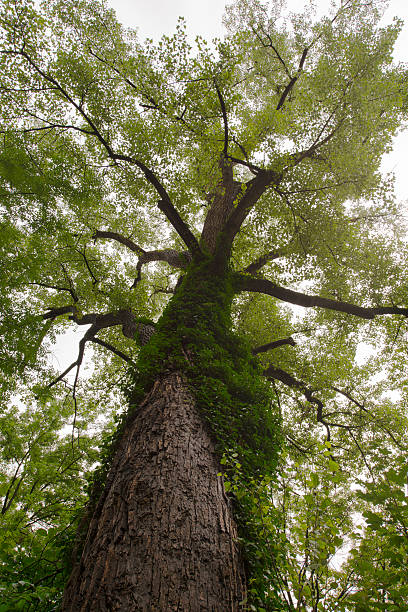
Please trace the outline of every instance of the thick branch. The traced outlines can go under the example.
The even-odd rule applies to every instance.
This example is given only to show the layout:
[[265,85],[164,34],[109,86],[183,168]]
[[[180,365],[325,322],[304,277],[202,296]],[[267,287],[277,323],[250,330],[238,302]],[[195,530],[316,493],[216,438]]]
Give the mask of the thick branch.
[[312,296],[281,287],[265,279],[249,277],[237,274],[236,277],[239,291],[257,292],[272,296],[285,302],[308,308],[313,307],[324,308],[370,320],[380,315],[394,314],[401,315],[408,317],[408,308],[392,307],[364,307],[355,305],[350,303],[317,296]]
[[163,199],[158,202],[158,207],[166,216],[169,221],[182,239],[194,256],[201,256],[201,251],[197,241],[194,235],[189,228],[187,224],[183,221],[178,212],[169,199]]
[[288,345],[294,346],[297,344],[292,337],[286,337],[288,338],[279,339],[252,349],[252,354],[254,355],[272,350],[281,346]]
[[228,159],[235,164],[243,165],[243,166],[247,168],[255,175],[256,175],[260,172],[262,172],[262,169],[258,166],[249,162],[248,160],[243,160],[230,155],[228,155]]
[[221,91],[215,79],[214,80],[214,85],[216,90],[220,105],[223,119],[224,127],[224,141],[223,154],[226,159],[228,155],[228,143],[229,137],[228,120],[225,102]]
[[55,308],[50,308],[49,311],[42,315],[42,319],[53,319],[59,316],[67,313],[71,313],[69,318],[78,325],[92,325],[93,334],[103,328],[121,325],[123,334],[127,337],[133,339],[137,331],[138,324],[135,315],[129,310],[124,309],[113,312],[101,314],[91,313],[82,315],[74,305]]
[[136,252],[139,256],[137,267],[138,273],[133,285],[133,289],[137,284],[141,277],[141,269],[144,264],[155,261],[163,261],[174,267],[184,269],[191,261],[191,255],[189,251],[180,252],[174,249],[167,249],[148,251],[145,250],[128,238],[116,232],[110,231],[102,231],[96,230],[93,235],[93,239],[104,238],[112,239],[129,248],[132,252]]
[[191,261],[191,253],[188,251],[180,252],[174,249],[162,249],[164,250],[159,250],[144,252],[139,258],[137,265],[137,275],[132,287],[132,289],[136,287],[141,278],[141,270],[143,265],[155,261],[162,261],[167,263],[173,267],[178,268],[185,269]]
[[140,255],[144,254],[146,251],[130,239],[116,232],[110,231],[106,231],[96,230],[92,237],[93,239],[104,238],[111,239],[116,241],[122,244],[128,248],[132,251]]
[[272,250],[266,253],[258,258],[244,269],[244,272],[251,274],[253,274],[260,270],[264,266],[268,263],[284,255],[284,249],[279,249],[277,250]]
[[44,313],[42,316],[43,319],[54,319],[59,316],[69,313],[72,313],[76,311],[76,310],[75,306],[71,305],[67,306],[53,308],[49,308],[48,312]]
[[223,254],[229,251],[232,245],[234,239],[250,211],[271,183],[278,184],[282,176],[272,170],[261,170],[253,179],[241,187],[241,196],[238,196],[238,203],[230,215],[222,231],[222,241],[220,242],[219,249]]
[[191,261],[191,254],[187,251],[180,252],[174,249],[164,249],[160,250],[155,250],[146,252],[140,256],[139,261],[142,265],[154,261],[162,261],[167,263],[173,267],[185,269]]
[[305,48],[302,54],[297,73],[294,77],[292,77],[287,85],[284,90],[277,105],[276,110],[280,110],[283,106],[288,96],[292,90],[302,72],[305,60],[309,49]]

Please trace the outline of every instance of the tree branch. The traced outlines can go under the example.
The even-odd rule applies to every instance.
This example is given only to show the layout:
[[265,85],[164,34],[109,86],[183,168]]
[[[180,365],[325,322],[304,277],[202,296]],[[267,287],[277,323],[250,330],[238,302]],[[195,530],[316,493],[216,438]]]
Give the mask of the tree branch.
[[364,307],[345,302],[317,296],[312,296],[281,287],[266,279],[250,277],[236,273],[238,291],[256,292],[266,294],[286,302],[308,308],[313,307],[323,308],[359,317],[364,319],[371,320],[380,315],[394,314],[408,317],[408,308],[380,306],[376,307]]
[[235,164],[239,164],[242,165],[247,168],[255,175],[256,175],[263,170],[262,169],[254,164],[251,163],[247,160],[243,160],[230,155],[228,155],[228,159]]
[[281,346],[287,345],[296,346],[295,340],[291,337],[286,337],[288,338],[279,339],[275,341],[256,347],[252,349],[252,354],[255,355],[272,350]]
[[371,411],[366,408],[363,403],[360,402],[356,399],[348,392],[340,389],[333,385],[332,388],[335,392],[340,394],[356,405],[359,409],[368,414],[371,420],[379,424],[380,428],[387,433],[387,434],[393,441],[400,450],[405,450],[403,446],[399,443],[392,432],[386,427],[383,424],[379,419],[374,419],[373,415],[372,415]]
[[228,143],[229,135],[228,124],[228,120],[225,102],[221,91],[219,87],[215,78],[213,79],[214,85],[216,90],[220,105],[223,119],[224,127],[224,141],[223,152],[224,158],[228,158]]
[[76,102],[63,86],[54,78],[43,70],[30,56],[23,48],[22,50],[10,53],[23,57],[41,77],[54,86],[54,87],[70,105],[74,107],[91,129],[90,134],[96,137],[105,149],[109,157],[115,161],[125,161],[139,168],[142,172],[147,180],[156,190],[162,199],[159,202],[158,207],[166,216],[192,253],[196,255],[201,253],[197,241],[191,231],[181,218],[172,203],[170,197],[165,188],[154,172],[139,160],[128,155],[116,153],[97,127],[95,122],[84,110],[82,105]]
[[[79,350],[77,359],[72,363],[55,379],[48,384],[46,388],[52,388],[56,384],[62,380],[74,367],[77,367],[77,372],[75,377],[74,386],[74,395],[79,373],[79,370],[82,363],[85,349],[85,345],[88,340],[98,331],[98,327],[96,325],[92,325],[86,332],[82,338],[79,343]],[[75,394],[74,396],[74,402],[75,400]]]
[[251,24],[251,29],[253,33],[264,48],[271,48],[274,52],[277,58],[283,67],[287,76],[291,79],[291,75],[285,63],[277,49],[273,43],[272,38],[264,29],[265,28],[261,27],[262,32],[267,39],[269,44],[265,44],[261,37]]
[[277,105],[276,110],[280,110],[283,106],[287,98],[300,76],[303,70],[304,63],[306,59],[309,48],[304,48],[299,65],[298,70],[295,76],[291,78],[284,90]]
[[110,231],[95,230],[92,236],[94,240],[101,238],[105,238],[114,240],[122,244],[128,248],[132,251],[140,255],[141,255],[147,252],[138,245],[134,243],[131,239],[124,236],[116,232]]
[[112,239],[124,245],[132,251],[137,253],[139,257],[137,265],[137,276],[132,286],[132,288],[136,287],[141,278],[141,269],[144,264],[155,261],[163,261],[174,267],[185,269],[191,261],[191,253],[188,251],[180,252],[174,249],[166,249],[147,251],[136,244],[129,238],[123,236],[117,232],[109,231],[102,231],[96,230],[92,236],[94,239],[103,238]]
[[41,287],[58,291],[64,291],[70,293],[70,294],[75,302],[79,301],[77,296],[73,291],[71,287],[69,288],[57,285],[47,284],[49,283],[37,282],[33,282],[28,282],[27,284]]
[[287,372],[279,368],[276,368],[271,365],[263,372],[265,376],[279,381],[292,388],[300,390],[309,402],[317,406],[317,420],[323,423],[323,404],[321,400],[313,396],[313,390],[309,388],[306,384],[298,380]]
[[[138,330],[138,324],[137,319],[133,313],[129,310],[124,309],[112,312],[102,314],[90,313],[81,315],[75,305],[52,308],[47,312],[42,315],[42,319],[53,319],[63,314],[70,313],[69,319],[73,321],[78,325],[91,325],[93,333],[97,333],[101,329],[118,325],[122,326],[122,331],[125,337],[133,339]],[[90,338],[88,334],[87,339]]]
[[268,263],[284,255],[284,249],[279,249],[277,250],[272,250],[266,253],[258,258],[244,269],[244,272],[251,274],[253,274],[260,270],[264,266]]
[[72,307],[72,314],[69,318],[79,325],[91,325],[79,342],[79,350],[77,359],[72,363],[55,379],[46,386],[50,388],[59,382],[76,366],[77,370],[74,383],[73,396],[75,403],[75,390],[78,379],[80,366],[82,364],[86,342],[91,341],[96,343],[108,349],[126,361],[131,362],[132,360],[119,350],[108,343],[95,337],[98,332],[103,328],[121,325],[123,334],[129,338],[134,339],[140,325],[131,311],[125,310],[102,314],[95,314],[91,313],[79,317],[75,307]]
[[250,211],[266,190],[268,186],[272,183],[278,184],[281,179],[281,175],[272,170],[261,170],[253,179],[246,183],[241,188],[241,196],[237,196],[238,203],[227,220],[222,231],[222,240],[219,245],[219,254],[228,252],[231,248],[234,239]]
[[159,200],[158,207],[166,216],[169,221],[194,256],[200,257],[202,254],[198,242],[186,223],[182,219],[177,211],[171,202],[169,198],[165,199]]
[[128,363],[134,363],[134,361],[128,356],[118,349],[117,349],[112,345],[111,344],[96,337],[93,337],[89,339],[89,340],[107,349]]
[[135,288],[141,279],[141,270],[143,265],[155,261],[162,261],[169,264],[170,266],[181,269],[185,269],[191,261],[191,253],[188,251],[180,252],[174,249],[164,249],[162,250],[158,250],[145,252],[140,256],[136,267],[137,269],[137,275],[131,289]]
[[77,312],[76,311],[76,307],[73,305],[67,305],[69,306],[57,307],[53,307],[48,309],[48,312],[44,313],[42,316],[43,319],[54,319],[59,316],[69,313]]

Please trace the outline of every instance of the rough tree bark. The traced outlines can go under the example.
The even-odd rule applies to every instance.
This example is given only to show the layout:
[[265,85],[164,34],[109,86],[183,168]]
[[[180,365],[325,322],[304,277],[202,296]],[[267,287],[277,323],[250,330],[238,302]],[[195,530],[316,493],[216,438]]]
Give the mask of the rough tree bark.
[[180,372],[169,372],[156,382],[125,431],[113,462],[105,490],[92,517],[81,559],[74,569],[66,589],[62,608],[64,612],[196,611],[235,612],[244,596],[244,574],[237,544],[237,533],[229,502],[225,494],[213,440],[197,409],[194,398]]

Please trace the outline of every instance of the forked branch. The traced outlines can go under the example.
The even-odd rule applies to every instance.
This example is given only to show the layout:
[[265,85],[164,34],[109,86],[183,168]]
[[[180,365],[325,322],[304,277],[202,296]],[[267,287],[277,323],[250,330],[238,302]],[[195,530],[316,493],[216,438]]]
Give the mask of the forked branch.
[[56,317],[67,312],[71,312],[70,319],[79,325],[91,325],[80,341],[77,359],[73,362],[56,378],[48,384],[48,388],[52,387],[63,379],[73,368],[77,368],[74,384],[74,391],[73,395],[75,400],[75,391],[81,365],[83,360],[86,343],[89,341],[96,343],[112,352],[127,362],[132,362],[132,359],[111,344],[96,337],[97,333],[102,329],[119,325],[121,325],[124,336],[129,338],[134,339],[136,334],[140,333],[140,327],[144,325],[139,323],[131,311],[125,310],[102,314],[88,313],[90,314],[80,315],[75,305],[66,307],[51,309],[43,315],[44,319]]
[[241,194],[237,197],[238,202],[228,218],[222,231],[222,242],[220,240],[219,253],[224,253],[230,250],[234,239],[250,211],[271,184],[279,184],[282,176],[273,170],[261,170],[253,179],[241,186]]

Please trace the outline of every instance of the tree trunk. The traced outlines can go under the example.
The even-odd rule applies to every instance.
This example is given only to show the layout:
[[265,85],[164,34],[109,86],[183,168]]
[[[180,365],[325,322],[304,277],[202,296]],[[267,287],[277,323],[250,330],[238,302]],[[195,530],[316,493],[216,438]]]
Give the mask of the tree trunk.
[[234,612],[242,609],[239,603],[244,597],[244,576],[236,539],[237,533],[229,502],[225,494],[214,442],[197,409],[194,398],[181,374],[173,371],[158,379],[125,432],[113,462],[105,491],[91,520],[82,556],[72,574],[66,589],[62,608],[63,612],[136,611],[156,612],[177,611],[193,612],[197,611]]

